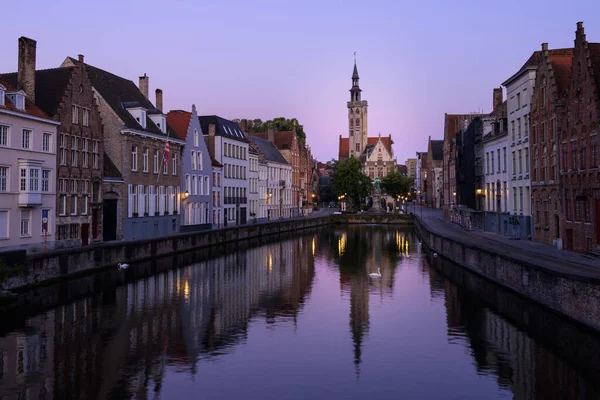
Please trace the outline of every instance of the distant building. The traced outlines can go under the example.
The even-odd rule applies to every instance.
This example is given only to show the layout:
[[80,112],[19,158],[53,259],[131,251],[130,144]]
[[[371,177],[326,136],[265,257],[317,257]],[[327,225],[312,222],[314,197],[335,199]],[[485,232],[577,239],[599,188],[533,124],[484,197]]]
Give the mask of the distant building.
[[209,229],[213,226],[212,215],[212,177],[213,173],[212,162],[201,128],[198,118],[195,105],[192,105],[192,112],[178,110],[170,111],[167,115],[167,122],[172,128],[177,137],[185,141],[181,162],[181,186],[183,191],[182,202],[182,216],[181,221],[182,231],[189,232],[194,230]]
[[222,189],[223,203],[222,207],[223,213],[223,226],[234,226],[246,224],[248,219],[248,196],[249,142],[238,125],[233,122],[217,116],[199,116],[201,128],[211,155],[222,167],[223,172]]
[[259,191],[259,153],[256,147],[253,143],[249,143],[249,166],[248,185],[249,187],[248,194],[249,216],[250,220],[257,220],[259,211],[259,198],[260,200]]
[[405,164],[408,170],[408,177],[410,177],[416,180],[417,163],[417,159],[415,158],[410,158],[406,160]]
[[362,100],[361,95],[362,90],[359,86],[359,77],[355,61],[352,77],[352,86],[350,90],[351,98],[347,103],[348,115],[349,136],[345,139],[340,134],[339,141],[338,160],[343,161],[350,157],[354,157],[360,160],[363,166],[363,172],[373,180],[377,177],[382,178],[395,169],[397,163],[393,152],[391,135],[383,138],[380,133],[378,137],[368,137],[367,111],[368,105],[367,100]]
[[427,158],[428,152],[417,152],[417,169],[415,183],[415,189],[420,202],[425,202],[425,194],[427,191]]
[[426,204],[431,207],[436,208],[442,208],[442,197],[443,179],[442,175],[443,169],[442,167],[444,155],[444,140],[432,140],[429,136],[427,162],[427,171]]

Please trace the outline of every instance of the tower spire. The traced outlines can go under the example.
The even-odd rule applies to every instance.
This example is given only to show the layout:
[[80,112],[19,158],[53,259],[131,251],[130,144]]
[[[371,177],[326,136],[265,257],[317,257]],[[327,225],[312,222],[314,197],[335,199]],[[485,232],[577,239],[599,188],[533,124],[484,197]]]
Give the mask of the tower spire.
[[350,91],[351,93],[351,101],[360,101],[361,99],[361,91],[362,91],[359,86],[359,76],[357,68],[356,59],[356,52],[354,52],[354,67],[352,77],[352,87]]

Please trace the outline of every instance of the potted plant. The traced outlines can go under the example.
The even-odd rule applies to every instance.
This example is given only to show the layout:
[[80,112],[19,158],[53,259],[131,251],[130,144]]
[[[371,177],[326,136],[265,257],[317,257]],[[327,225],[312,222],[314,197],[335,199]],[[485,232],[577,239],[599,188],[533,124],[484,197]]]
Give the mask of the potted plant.
[[148,217],[149,215],[149,213],[148,212],[144,212],[144,217]]
[[177,215],[178,213],[177,209],[176,211],[175,209],[173,212],[173,215]]
[[136,218],[140,215],[136,212],[133,212],[132,215],[132,217]]
[[160,214],[160,212],[159,211],[155,211],[154,215],[157,216],[161,215]]
[[165,210],[164,213],[164,215],[169,215],[169,214],[168,210]]

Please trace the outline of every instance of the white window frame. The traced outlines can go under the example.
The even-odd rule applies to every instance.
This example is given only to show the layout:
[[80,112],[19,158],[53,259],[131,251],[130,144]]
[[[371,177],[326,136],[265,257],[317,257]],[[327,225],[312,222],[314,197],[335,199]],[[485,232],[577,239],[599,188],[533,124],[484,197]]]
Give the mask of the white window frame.
[[[32,210],[29,209],[25,210],[21,210],[20,217],[20,237],[31,237],[31,211]],[[26,216],[26,218],[23,217]],[[25,226],[24,224],[25,221]]]
[[197,129],[195,129],[194,132],[194,146],[199,146],[199,134]]
[[145,147],[143,154],[143,172],[148,172],[149,156],[149,150],[146,148]]
[[79,124],[79,107],[75,105],[72,105],[72,124]]
[[[69,210],[69,214],[73,216],[77,215],[78,209],[79,196],[78,196],[72,192],[70,198]],[[73,205],[75,206],[74,209],[75,208],[73,212]]]
[[173,176],[176,176],[177,174],[177,155],[178,154],[174,153],[172,159],[172,172],[171,172]]
[[9,190],[10,167],[5,165],[1,165],[3,166],[0,166],[0,192],[8,192]]
[[192,170],[196,170],[196,152],[192,150],[191,153],[191,168]]
[[[51,185],[51,170],[49,169],[42,169],[41,178],[41,188],[40,188],[42,193],[47,193],[52,191],[50,191]],[[47,177],[43,176],[47,173]]]
[[10,145],[10,126],[6,125],[0,125],[0,147],[9,147]]
[[52,152],[52,144],[51,142],[52,134],[47,132],[43,132],[42,135],[42,151],[47,152]]
[[158,174],[159,172],[159,163],[158,150],[155,150],[153,156],[153,172],[154,174]]
[[135,144],[133,147],[132,145],[131,156],[131,170],[133,171],[137,171],[138,164],[137,155],[138,148]]
[[31,139],[32,130],[27,128],[23,128],[22,130],[21,145],[21,149],[31,150],[32,146]]
[[10,214],[10,210],[4,209],[0,209],[0,213],[5,213],[6,217],[5,222],[6,225],[5,225],[3,230],[6,234],[6,236],[0,236],[0,239],[8,239],[9,237],[9,226]]
[[81,215],[88,215],[89,207],[89,197],[88,195],[84,195],[82,196],[81,197]]
[[89,126],[89,118],[90,110],[86,108],[82,108],[82,122],[83,126]]

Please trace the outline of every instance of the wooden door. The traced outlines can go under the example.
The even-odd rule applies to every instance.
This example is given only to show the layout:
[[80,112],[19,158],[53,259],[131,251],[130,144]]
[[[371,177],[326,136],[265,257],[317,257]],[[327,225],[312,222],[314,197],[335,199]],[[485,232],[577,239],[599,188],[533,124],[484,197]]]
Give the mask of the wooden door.
[[81,232],[82,246],[87,246],[89,243],[89,229],[90,225],[88,224],[82,224],[81,227]]
[[104,199],[103,202],[103,227],[102,231],[103,235],[103,241],[109,241],[116,240],[117,236],[117,212],[118,200],[114,199]]
[[567,250],[573,250],[573,229],[567,229],[566,232],[566,242]]
[[98,236],[98,209],[94,209],[92,212],[92,239],[96,239]]

